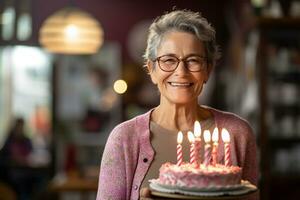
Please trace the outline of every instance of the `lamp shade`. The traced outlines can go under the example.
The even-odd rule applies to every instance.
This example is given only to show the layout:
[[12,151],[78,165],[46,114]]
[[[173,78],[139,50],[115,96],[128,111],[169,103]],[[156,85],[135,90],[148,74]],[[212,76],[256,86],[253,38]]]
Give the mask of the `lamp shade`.
[[103,31],[101,26],[98,21],[89,14],[77,8],[73,7],[68,7],[63,9],[56,12],[52,15],[47,18],[42,25],[39,32],[39,41],[42,46],[49,51],[54,53],[71,54],[91,54],[96,53],[101,46],[103,42]]

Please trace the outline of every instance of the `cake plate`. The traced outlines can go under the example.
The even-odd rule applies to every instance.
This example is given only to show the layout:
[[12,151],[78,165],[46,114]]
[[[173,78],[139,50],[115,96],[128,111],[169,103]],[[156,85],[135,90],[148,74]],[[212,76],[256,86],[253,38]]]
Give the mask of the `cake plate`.
[[242,181],[241,184],[232,186],[222,187],[216,187],[200,188],[202,189],[196,188],[176,187],[168,185],[164,185],[160,184],[155,180],[151,180],[150,185],[151,195],[157,199],[173,199],[196,200],[218,200],[233,199],[231,198],[237,199],[241,199],[258,192],[258,188],[247,181]]

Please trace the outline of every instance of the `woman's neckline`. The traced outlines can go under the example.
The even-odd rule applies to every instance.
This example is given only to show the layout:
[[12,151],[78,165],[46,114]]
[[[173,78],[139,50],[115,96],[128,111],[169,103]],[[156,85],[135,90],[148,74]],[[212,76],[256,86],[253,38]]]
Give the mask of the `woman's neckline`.
[[[170,129],[161,125],[153,120],[151,116],[151,114],[150,115],[150,124],[151,124],[161,129],[165,130],[165,131],[173,134],[174,133],[178,133],[178,131],[188,132],[189,131],[193,131],[194,127],[190,128],[192,129],[180,130],[174,129]],[[209,122],[210,124],[210,121],[214,121],[212,122],[216,125],[217,121],[216,123],[216,118],[214,114],[213,110],[212,110],[208,107],[206,106],[202,107],[204,106],[199,106],[200,109],[204,109],[210,113],[210,115],[207,119],[203,120],[198,120],[201,124]],[[155,108],[150,112],[152,113]]]

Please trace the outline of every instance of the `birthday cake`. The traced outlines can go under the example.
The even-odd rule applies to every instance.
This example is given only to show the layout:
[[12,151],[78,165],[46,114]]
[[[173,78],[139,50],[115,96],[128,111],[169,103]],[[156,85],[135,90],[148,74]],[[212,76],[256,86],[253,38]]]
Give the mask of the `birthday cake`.
[[[183,162],[182,145],[183,133],[179,131],[177,139],[177,163],[173,164],[169,162],[162,164],[159,170],[159,177],[154,181],[161,185],[171,186],[177,188],[190,188],[197,189],[223,187],[228,187],[240,185],[242,181],[242,168],[231,164],[230,147],[230,137],[229,133],[226,129],[222,129],[222,139],[224,143],[224,163],[217,162],[218,146],[218,128],[215,128],[211,137],[209,130],[204,130],[204,142],[205,140],[203,162],[201,162],[200,148],[201,134],[200,124],[195,121],[195,135],[189,131],[187,135],[190,142],[190,162],[188,163]],[[214,145],[210,145],[212,141]]]
[[192,164],[188,163],[184,163],[180,165],[172,164],[168,162],[161,166],[159,173],[159,177],[157,180],[159,184],[166,185],[181,187],[199,188],[216,187],[221,187],[226,186],[237,185],[241,183],[241,177],[242,169],[237,166],[227,166],[220,164],[216,164],[215,166],[211,165],[206,166],[202,164],[196,168]]

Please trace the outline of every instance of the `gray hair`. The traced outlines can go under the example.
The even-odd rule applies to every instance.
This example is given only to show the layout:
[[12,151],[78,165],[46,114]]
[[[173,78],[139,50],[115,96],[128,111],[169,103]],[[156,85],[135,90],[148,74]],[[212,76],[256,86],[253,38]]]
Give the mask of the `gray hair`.
[[160,44],[165,33],[172,31],[178,31],[187,32],[195,35],[199,40],[203,42],[205,49],[208,62],[212,67],[216,65],[216,61],[218,60],[220,56],[219,49],[216,43],[215,34],[215,30],[208,22],[206,18],[202,17],[200,13],[187,10],[176,10],[165,14],[155,19],[151,25],[149,29],[148,37],[147,42],[147,46],[144,55],[145,63],[148,60],[155,61],[157,54],[157,50]]

